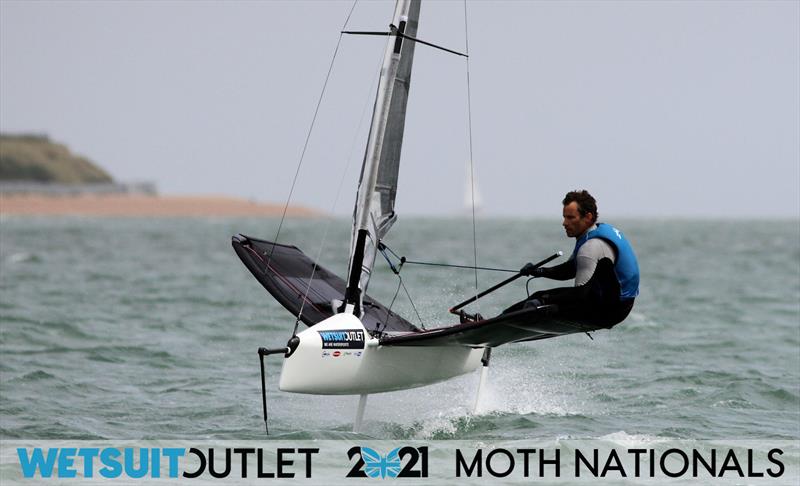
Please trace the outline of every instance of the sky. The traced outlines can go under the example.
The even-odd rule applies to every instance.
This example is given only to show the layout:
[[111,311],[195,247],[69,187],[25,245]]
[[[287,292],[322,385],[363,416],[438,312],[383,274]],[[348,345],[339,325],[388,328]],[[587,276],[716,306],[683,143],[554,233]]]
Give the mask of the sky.
[[[415,53],[396,207],[399,215],[463,216],[471,157],[483,213],[488,216],[559,217],[563,194],[584,187],[596,196],[600,213],[607,217],[653,217],[800,218],[800,1],[743,1],[681,2],[639,1],[530,2],[520,1],[467,1],[451,1],[423,1],[418,38],[470,54],[469,60],[418,44]],[[297,172],[299,176],[290,202],[345,216],[352,211],[385,37],[344,36],[335,50],[353,1],[56,1],[0,1],[0,130],[5,133],[44,133],[99,164],[121,182],[154,181],[162,194],[219,194],[284,204]],[[391,20],[393,1],[359,1],[345,27],[351,30],[385,30]],[[298,173],[301,155],[334,53],[333,66]]]

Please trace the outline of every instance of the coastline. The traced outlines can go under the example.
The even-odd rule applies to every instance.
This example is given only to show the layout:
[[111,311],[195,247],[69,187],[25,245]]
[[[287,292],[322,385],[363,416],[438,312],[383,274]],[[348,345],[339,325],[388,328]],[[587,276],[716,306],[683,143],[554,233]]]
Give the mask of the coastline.
[[[162,196],[137,194],[75,195],[4,194],[0,193],[0,214],[4,216],[9,215],[45,215],[60,216],[65,215],[88,216],[164,217],[179,216],[253,216],[278,217],[283,214],[284,205],[260,203],[232,197],[208,195],[188,196]],[[286,217],[318,217],[323,215],[321,212],[300,206],[289,206],[286,210]]]

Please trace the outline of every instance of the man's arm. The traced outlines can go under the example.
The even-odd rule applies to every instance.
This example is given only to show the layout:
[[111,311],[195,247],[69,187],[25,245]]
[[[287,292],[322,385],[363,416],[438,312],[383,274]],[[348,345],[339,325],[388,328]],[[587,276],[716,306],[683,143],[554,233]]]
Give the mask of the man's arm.
[[541,277],[557,280],[568,280],[575,277],[577,268],[575,259],[570,258],[569,260],[561,264],[551,267],[544,268],[540,267],[529,274],[530,276]]

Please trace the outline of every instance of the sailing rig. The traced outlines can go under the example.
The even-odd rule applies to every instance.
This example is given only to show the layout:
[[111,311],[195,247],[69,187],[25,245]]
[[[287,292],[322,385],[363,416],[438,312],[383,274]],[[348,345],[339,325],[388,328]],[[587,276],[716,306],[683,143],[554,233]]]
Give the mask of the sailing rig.
[[[275,299],[297,318],[292,335],[285,346],[272,349],[260,348],[264,421],[267,417],[264,357],[273,354],[283,354],[283,363],[279,384],[280,391],[311,394],[361,395],[353,430],[360,428],[368,394],[413,388],[443,381],[475,370],[483,364],[478,394],[485,380],[492,348],[509,343],[536,340],[595,330],[599,327],[558,319],[552,306],[531,307],[485,319],[478,314],[471,316],[460,309],[523,275],[517,274],[451,308],[450,312],[460,317],[457,323],[426,330],[419,328],[368,295],[367,290],[377,253],[387,248],[381,242],[397,218],[394,208],[406,111],[415,45],[420,44],[462,55],[416,38],[421,0],[397,0],[389,30],[384,32],[342,32],[346,33],[391,36],[385,51],[355,205],[347,280],[343,279],[319,265],[296,247],[241,235],[233,236],[232,246],[247,268]],[[537,263],[542,266],[557,257],[560,252]],[[309,327],[298,332],[300,321]]]

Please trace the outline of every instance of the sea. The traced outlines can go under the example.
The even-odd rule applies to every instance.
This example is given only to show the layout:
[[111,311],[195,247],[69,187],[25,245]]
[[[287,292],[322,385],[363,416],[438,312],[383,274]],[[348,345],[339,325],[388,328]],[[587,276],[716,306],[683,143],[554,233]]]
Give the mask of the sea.
[[[266,358],[268,433],[263,418],[258,347],[284,347],[296,320],[258,284],[233,251],[230,237],[239,233],[294,245],[338,275],[345,275],[351,226],[347,219],[211,218],[6,217],[0,220],[0,477],[4,484],[47,484],[44,475],[26,479],[16,447],[128,447],[147,452],[171,444],[223,454],[248,444],[275,458],[277,445],[295,450],[293,477],[256,478],[233,468],[227,479],[239,483],[372,484],[390,480],[389,469],[378,469],[378,478],[347,478],[367,452],[352,453],[351,448],[368,447],[387,461],[389,450],[409,446],[425,459],[424,477],[392,479],[413,484],[573,484],[575,450],[608,466],[609,450],[626,452],[624,471],[583,468],[583,478],[614,484],[661,484],[668,479],[683,484],[799,484],[800,472],[800,222],[796,220],[614,220],[635,247],[641,270],[641,293],[629,318],[614,329],[494,348],[486,386],[478,400],[479,371],[426,387],[369,396],[361,431],[352,431],[359,397],[291,394],[278,391],[281,357]],[[474,265],[512,270],[561,250],[568,256],[573,246],[556,220],[471,218],[407,218],[401,218],[384,241],[396,254],[418,262]],[[406,291],[379,254],[368,293],[417,325],[432,328],[455,323],[447,308],[507,278],[512,273],[409,264],[400,269]],[[632,473],[630,448],[657,451],[643,462],[655,465],[668,449],[708,456],[718,454],[715,473],[689,471],[675,478]],[[468,307],[488,317],[535,291],[564,283],[520,279]],[[523,451],[532,448],[548,459],[561,448],[564,472],[536,477],[535,454],[529,471],[522,470]],[[309,478],[299,449],[319,449]],[[100,479],[98,471],[80,469],[78,477]],[[725,456],[735,450],[743,477]],[[466,468],[477,455],[483,474]],[[152,476],[148,480],[176,484],[182,480]],[[681,453],[671,452],[670,460],[680,469]],[[374,374],[389,374],[393,370],[376,368]],[[410,470],[421,473],[421,460]]]

